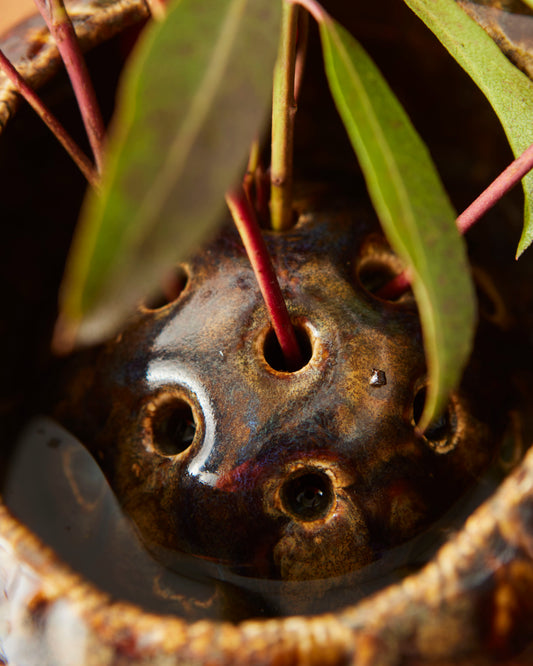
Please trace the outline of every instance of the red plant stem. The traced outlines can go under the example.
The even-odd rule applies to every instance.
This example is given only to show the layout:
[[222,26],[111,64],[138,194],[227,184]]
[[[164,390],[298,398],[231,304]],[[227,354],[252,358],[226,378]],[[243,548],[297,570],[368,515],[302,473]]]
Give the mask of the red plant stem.
[[98,173],[102,172],[104,157],[105,128],[96,96],[84,58],[72,23],[62,0],[35,0],[35,3],[47,25],[55,41],[71,82],[80,110],[87,134],[94,156]]
[[260,227],[269,227],[269,206],[270,184],[270,174],[264,170],[261,160],[261,152],[259,139],[257,137],[252,144],[247,169],[243,181],[243,189],[250,203],[256,214]]
[[96,188],[98,185],[98,177],[93,165],[89,159],[57,119],[46,106],[32,88],[26,83],[2,51],[0,49],[0,68],[10,80],[19,92],[27,101],[46,124],[74,161],[90,184]]
[[[533,168],[533,143],[502,172],[498,175],[486,189],[457,217],[456,224],[459,231],[463,235],[511,189]],[[375,294],[379,297],[388,300],[394,300],[403,294],[410,287],[410,279],[407,269],[385,285]]]
[[268,311],[270,319],[284,357],[286,365],[288,370],[296,370],[302,366],[302,358],[300,350],[284,299],[263,237],[253,209],[244,191],[240,188],[231,191],[226,194],[226,201],[242,240],[251,263]]
[[382,299],[392,301],[397,299],[409,289],[411,285],[410,271],[406,269],[392,279],[375,292],[375,295]]
[[265,227],[269,227],[270,213],[269,209],[270,191],[270,173],[268,169],[266,171],[261,165],[255,175],[255,209],[258,213],[261,224]]
[[457,228],[464,234],[469,229],[513,187],[533,168],[533,143],[499,175],[457,218]]

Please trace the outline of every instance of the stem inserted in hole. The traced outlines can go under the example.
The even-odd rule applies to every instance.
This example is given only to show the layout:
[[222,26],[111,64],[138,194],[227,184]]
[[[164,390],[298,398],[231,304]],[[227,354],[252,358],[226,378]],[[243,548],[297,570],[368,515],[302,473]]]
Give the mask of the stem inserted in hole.
[[231,191],[226,194],[226,201],[238,230],[251,263],[268,311],[270,319],[284,357],[288,371],[299,369],[302,365],[302,356],[282,293],[275,273],[254,211],[242,187]]

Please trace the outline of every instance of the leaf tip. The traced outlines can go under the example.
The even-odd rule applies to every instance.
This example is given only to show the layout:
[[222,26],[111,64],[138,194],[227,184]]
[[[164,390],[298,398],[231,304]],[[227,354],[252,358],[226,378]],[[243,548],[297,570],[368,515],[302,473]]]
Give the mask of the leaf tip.
[[53,353],[57,356],[65,356],[71,353],[74,349],[76,345],[76,341],[79,327],[79,321],[71,318],[60,312],[56,321],[52,335],[51,348]]
[[518,260],[528,248],[530,245],[532,241],[528,240],[524,242],[521,240],[517,248],[517,250],[515,256],[515,260]]
[[443,411],[446,403],[446,397],[444,397],[438,392],[438,383],[429,382],[428,389],[425,400],[424,406],[421,417],[415,425],[415,432],[418,437],[423,437],[425,432],[434,420],[438,418]]

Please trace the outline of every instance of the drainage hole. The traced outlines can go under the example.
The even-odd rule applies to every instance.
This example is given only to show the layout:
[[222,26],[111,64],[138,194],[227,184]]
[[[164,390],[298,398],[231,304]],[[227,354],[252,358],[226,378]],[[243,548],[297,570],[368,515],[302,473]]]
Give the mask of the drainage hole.
[[482,269],[475,267],[473,271],[474,284],[477,296],[479,313],[484,318],[503,329],[507,329],[510,323],[510,319],[505,302],[495,285],[490,276]]
[[164,276],[159,287],[155,292],[145,299],[143,305],[146,310],[153,311],[158,310],[177,300],[186,287],[188,280],[188,274],[182,266],[177,266]]
[[281,491],[281,500],[284,510],[294,518],[301,521],[312,521],[322,518],[327,515],[334,502],[335,496],[331,480],[325,473],[313,471],[301,474],[290,479],[283,484]]
[[160,406],[152,420],[152,430],[153,444],[157,451],[165,455],[173,456],[182,453],[190,447],[194,440],[197,428],[194,415],[190,405],[185,400],[175,399]]
[[307,365],[311,359],[313,350],[310,338],[308,332],[301,326],[296,325],[294,328],[297,342],[301,353],[302,361],[299,367],[293,367],[289,368],[287,365],[275,333],[273,329],[269,330],[265,338],[263,354],[266,361],[270,367],[279,372],[294,372],[299,370]]
[[[391,302],[397,302],[408,296],[412,299],[412,290],[404,275],[393,263],[381,258],[369,257],[362,260],[358,272],[358,279],[363,288],[373,296]],[[400,284],[396,282],[402,280]]]

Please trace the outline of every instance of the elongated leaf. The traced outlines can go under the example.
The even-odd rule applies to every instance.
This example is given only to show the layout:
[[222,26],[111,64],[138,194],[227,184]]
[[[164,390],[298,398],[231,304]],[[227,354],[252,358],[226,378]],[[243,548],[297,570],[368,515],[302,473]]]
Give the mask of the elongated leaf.
[[[484,94],[496,113],[504,129],[513,152],[516,157],[523,153],[533,142],[533,84],[529,78],[512,64],[480,26],[472,19],[452,0],[404,0],[409,7],[419,16],[461,66],[468,73]],[[533,173],[530,172],[522,181],[525,196],[524,229],[518,246],[517,257],[533,242]]]
[[463,243],[455,227],[455,215],[426,148],[394,95],[372,61],[354,38],[332,19],[325,17],[320,24],[320,30],[328,79],[335,101],[361,165],[373,203],[391,245],[412,269],[412,285],[419,306],[429,375],[429,388],[420,426],[423,430],[443,407],[450,391],[459,381],[470,352],[474,326],[474,299]]
[[153,24],[142,38],[126,72],[114,121],[101,196],[91,195],[86,203],[69,260],[62,293],[62,322],[71,330],[79,324],[78,342],[92,342],[114,331],[138,300],[156,286],[159,278],[175,262],[183,259],[215,226],[224,205],[224,193],[240,176],[251,140],[267,117],[279,31],[280,4],[278,0],[180,0],[169,11],[165,21]]

